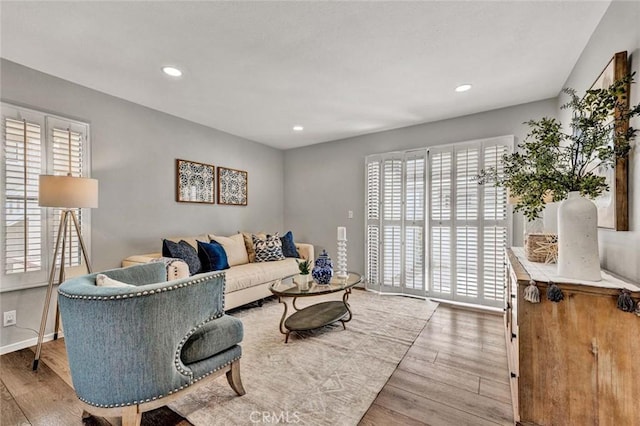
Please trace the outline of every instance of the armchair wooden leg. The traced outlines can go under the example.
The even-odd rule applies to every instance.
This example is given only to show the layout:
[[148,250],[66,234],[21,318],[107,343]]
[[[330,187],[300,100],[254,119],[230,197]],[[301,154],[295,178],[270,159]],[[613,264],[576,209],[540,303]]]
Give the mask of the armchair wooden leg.
[[131,405],[133,406],[122,407],[122,426],[140,426],[141,422],[142,414],[139,410],[139,405]]
[[90,419],[92,416],[92,414],[85,410],[83,410],[82,415],[82,419],[84,424],[84,421]]
[[229,370],[226,374],[228,382],[232,389],[236,392],[238,396],[243,396],[246,392],[242,385],[240,373],[240,359],[232,363]]

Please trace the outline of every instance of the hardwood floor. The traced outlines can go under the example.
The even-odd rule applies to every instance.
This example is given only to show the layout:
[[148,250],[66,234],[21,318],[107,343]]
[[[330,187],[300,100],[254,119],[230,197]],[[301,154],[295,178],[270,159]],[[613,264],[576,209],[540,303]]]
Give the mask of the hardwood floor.
[[[440,305],[359,424],[384,426],[401,425],[479,425],[514,424],[510,399],[505,344],[501,316],[465,310]],[[31,372],[33,352],[27,349],[0,356],[0,388],[2,399],[0,425],[82,425],[82,410],[72,388],[63,340],[45,343],[38,373]],[[187,426],[191,424],[167,408],[162,408],[143,415],[143,425],[168,425]],[[84,421],[84,425],[120,425],[119,419],[91,418]]]
[[378,425],[513,425],[513,419],[502,317],[486,313],[471,311],[440,305],[361,421],[361,426]]

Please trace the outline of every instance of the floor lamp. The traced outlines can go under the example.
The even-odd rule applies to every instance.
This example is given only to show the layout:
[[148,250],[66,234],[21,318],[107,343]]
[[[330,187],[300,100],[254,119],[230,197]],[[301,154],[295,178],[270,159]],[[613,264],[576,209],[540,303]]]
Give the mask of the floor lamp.
[[[58,285],[64,281],[65,256],[65,247],[67,243],[67,237],[73,227],[78,237],[81,249],[88,272],[92,273],[92,269],[76,215],[73,209],[78,208],[96,208],[98,204],[98,181],[93,179],[69,176],[41,175],[39,179],[39,207],[56,207],[63,208],[59,225],[49,278],[48,285],[33,366],[33,371],[37,370],[39,362],[55,278],[58,254],[60,258]],[[56,309],[56,317],[54,335],[56,341],[60,325],[58,309]]]

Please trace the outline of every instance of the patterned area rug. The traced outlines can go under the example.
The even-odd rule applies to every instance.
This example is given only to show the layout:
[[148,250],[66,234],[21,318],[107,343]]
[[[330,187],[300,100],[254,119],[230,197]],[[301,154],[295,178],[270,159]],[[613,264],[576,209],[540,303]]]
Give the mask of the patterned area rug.
[[[302,334],[292,334],[287,345],[277,328],[284,307],[275,300],[268,300],[263,306],[236,310],[230,313],[243,321],[245,329],[241,367],[242,380],[248,394],[237,398],[223,376],[199,392],[192,393],[169,407],[196,425],[244,425],[259,424],[356,425],[369,407],[437,307],[437,303],[404,297],[383,296],[360,290],[354,290],[350,298],[353,318],[344,331],[340,323]],[[309,304],[337,298],[330,295],[298,300]],[[298,308],[307,305],[298,302]]]

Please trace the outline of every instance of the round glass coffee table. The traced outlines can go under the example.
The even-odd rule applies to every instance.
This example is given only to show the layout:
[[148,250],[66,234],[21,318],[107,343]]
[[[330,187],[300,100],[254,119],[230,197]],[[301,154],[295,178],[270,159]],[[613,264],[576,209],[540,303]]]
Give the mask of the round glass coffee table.
[[[346,330],[345,323],[351,321],[352,315],[348,299],[352,287],[362,282],[362,276],[354,272],[348,272],[348,276],[344,278],[333,277],[328,285],[318,284],[312,281],[308,283],[307,290],[299,284],[299,274],[272,283],[269,288],[272,293],[278,297],[278,301],[284,305],[284,310],[279,327],[281,333],[286,335],[285,342],[287,344],[290,333],[294,331],[305,331],[315,329],[340,321]],[[343,296],[341,301],[327,301],[315,304],[300,309],[295,305],[298,298],[317,296],[334,293],[344,292]],[[292,307],[296,311],[287,318],[288,309],[287,298],[292,298]]]

